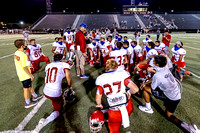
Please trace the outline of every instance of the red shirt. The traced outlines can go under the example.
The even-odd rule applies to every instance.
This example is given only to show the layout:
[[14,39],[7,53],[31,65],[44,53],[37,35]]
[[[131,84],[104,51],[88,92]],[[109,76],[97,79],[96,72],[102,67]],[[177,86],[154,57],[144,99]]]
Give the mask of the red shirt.
[[165,45],[169,47],[169,46],[171,39],[171,35],[167,34],[169,35],[166,35],[166,38],[170,40],[169,41],[167,40],[163,37],[162,41]]
[[86,51],[86,40],[84,35],[82,31],[79,30],[76,34],[75,37],[75,50],[77,50],[77,46],[80,46],[80,51],[83,53],[87,52]]

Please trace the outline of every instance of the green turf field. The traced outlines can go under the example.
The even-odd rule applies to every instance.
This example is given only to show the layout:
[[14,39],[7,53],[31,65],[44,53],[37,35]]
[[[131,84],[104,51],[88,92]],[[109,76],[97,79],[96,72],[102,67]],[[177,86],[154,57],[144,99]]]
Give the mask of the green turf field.
[[[15,39],[23,38],[22,35],[0,35],[0,74],[1,72],[0,81],[0,131],[14,130],[33,108],[27,109],[24,108],[24,101],[22,84],[19,82],[14,65],[13,54],[16,50],[13,43]],[[79,79],[76,75],[74,66],[71,71],[72,80],[74,89],[78,98],[76,102],[70,105],[66,105],[64,113],[58,118],[42,129],[41,132],[50,133],[58,132],[57,133],[74,131],[77,133],[88,133],[90,132],[88,123],[89,115],[95,106],[95,94],[96,92],[95,81],[98,75],[102,74],[103,68],[98,69],[90,66],[87,63],[86,68],[86,72],[90,75],[90,79]],[[152,103],[154,111],[154,114],[147,114],[141,111],[136,107],[140,104],[144,104],[144,100],[133,95],[134,111],[130,117],[131,126],[125,129],[121,128],[121,132],[131,131],[133,133],[176,133],[183,132],[178,127],[167,120],[163,116],[163,111],[164,107],[162,102],[152,97]],[[200,129],[200,87],[200,79],[194,77],[185,77],[183,81],[183,86],[184,88],[181,101],[175,113],[177,117],[189,123],[194,122]],[[176,41],[180,40],[184,43],[184,47],[187,52],[185,59],[187,69],[200,76],[200,64],[199,60],[200,56],[200,47],[199,43],[200,39],[200,35],[196,34],[172,34],[171,47]],[[46,117],[51,114],[52,110],[51,100],[46,100],[42,106],[24,128],[24,131],[30,131],[34,129],[38,122],[42,117]],[[57,35],[47,34],[49,35],[30,35],[30,38],[35,38],[38,44],[41,44],[43,49],[43,53],[51,59],[52,57],[51,48],[52,48],[51,44]],[[44,85],[45,71],[44,73],[45,63],[41,63],[42,68],[39,72],[34,74],[33,86],[37,93],[42,93]],[[106,126],[104,126],[101,132],[106,133],[107,131]],[[130,34],[123,34],[132,39],[134,35]],[[156,35],[152,34],[151,39],[155,41]],[[140,42],[145,38],[145,35],[141,35]]]

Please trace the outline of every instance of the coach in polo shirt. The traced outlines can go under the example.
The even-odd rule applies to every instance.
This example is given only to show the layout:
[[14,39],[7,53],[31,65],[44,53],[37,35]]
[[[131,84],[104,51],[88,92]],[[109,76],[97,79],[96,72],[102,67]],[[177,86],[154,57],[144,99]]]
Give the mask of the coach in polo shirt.
[[80,28],[80,30],[76,33],[75,38],[75,46],[76,62],[76,69],[78,78],[80,75],[80,78],[88,78],[87,74],[86,76],[85,73],[84,67],[85,63],[85,57],[87,56],[86,51],[86,39],[84,35],[85,31],[86,31],[87,25],[85,23],[81,23]]

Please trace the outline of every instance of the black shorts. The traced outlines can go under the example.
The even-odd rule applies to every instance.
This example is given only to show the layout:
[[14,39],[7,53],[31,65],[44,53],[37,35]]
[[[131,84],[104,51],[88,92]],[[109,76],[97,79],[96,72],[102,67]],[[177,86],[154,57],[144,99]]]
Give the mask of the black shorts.
[[28,88],[32,86],[32,82],[31,79],[29,79],[22,81],[22,83],[24,88]]
[[167,109],[170,113],[174,113],[180,101],[180,99],[178,100],[170,100],[170,99],[166,97],[166,99],[164,101],[164,106],[166,107],[166,111]]

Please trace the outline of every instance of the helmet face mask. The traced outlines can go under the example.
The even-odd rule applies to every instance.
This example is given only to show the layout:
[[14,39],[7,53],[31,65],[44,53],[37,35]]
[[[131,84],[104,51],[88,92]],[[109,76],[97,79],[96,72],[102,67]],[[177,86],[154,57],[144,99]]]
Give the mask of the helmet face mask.
[[104,123],[104,115],[102,111],[96,111],[91,115],[90,120],[90,128],[91,132],[95,133],[100,131],[101,130]]

